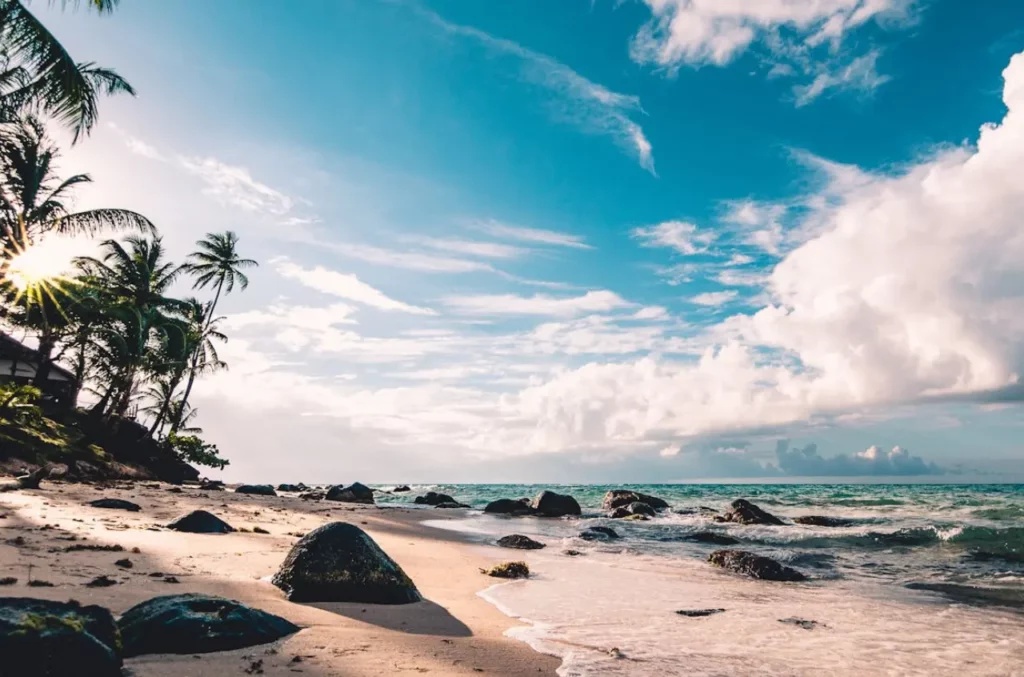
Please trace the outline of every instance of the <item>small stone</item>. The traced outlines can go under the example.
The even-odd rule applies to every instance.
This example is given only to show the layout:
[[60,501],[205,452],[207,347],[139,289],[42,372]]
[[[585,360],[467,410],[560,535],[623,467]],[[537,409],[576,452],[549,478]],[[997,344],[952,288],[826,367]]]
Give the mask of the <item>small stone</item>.
[[126,569],[132,569],[134,565],[132,561],[127,558],[117,560],[114,564],[119,567]]
[[101,575],[84,584],[87,587],[108,587],[118,585],[118,581],[105,575]]
[[521,534],[514,534],[500,538],[497,542],[497,546],[508,548],[532,550],[541,549],[546,545]]
[[695,618],[705,617],[725,612],[725,609],[721,608],[709,608],[707,609],[677,610],[676,613],[684,617]]
[[827,627],[814,620],[801,619],[796,617],[788,617],[790,618],[779,619],[780,623],[790,624],[795,625],[806,630],[812,630],[818,627]]

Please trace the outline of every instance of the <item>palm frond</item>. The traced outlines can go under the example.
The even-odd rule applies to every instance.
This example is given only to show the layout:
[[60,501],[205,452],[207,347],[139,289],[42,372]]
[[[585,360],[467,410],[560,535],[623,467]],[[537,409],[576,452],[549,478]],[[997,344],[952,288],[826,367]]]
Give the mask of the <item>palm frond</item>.
[[156,227],[148,218],[131,210],[106,208],[90,210],[66,215],[57,220],[56,231],[62,234],[76,234],[95,235],[107,230],[121,231],[128,230],[133,230],[145,233],[156,233]]

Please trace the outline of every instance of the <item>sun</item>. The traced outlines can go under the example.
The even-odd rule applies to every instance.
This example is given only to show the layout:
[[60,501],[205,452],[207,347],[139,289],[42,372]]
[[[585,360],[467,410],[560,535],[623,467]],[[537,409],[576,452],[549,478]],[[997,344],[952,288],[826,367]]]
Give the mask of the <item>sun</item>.
[[46,281],[59,279],[70,269],[72,257],[66,245],[58,240],[49,240],[29,246],[14,256],[7,267],[6,276],[10,282],[18,291],[23,292]]

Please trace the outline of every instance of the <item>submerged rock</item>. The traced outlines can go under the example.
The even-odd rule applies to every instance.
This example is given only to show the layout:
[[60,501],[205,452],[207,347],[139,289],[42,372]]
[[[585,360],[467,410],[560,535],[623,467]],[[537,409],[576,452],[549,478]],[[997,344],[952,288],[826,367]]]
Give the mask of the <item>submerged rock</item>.
[[790,567],[784,565],[771,558],[740,550],[720,550],[712,553],[708,559],[711,563],[727,570],[761,580],[792,582],[806,581],[807,577],[802,573]]
[[527,563],[520,561],[513,561],[499,564],[489,569],[480,569],[481,573],[494,577],[514,579],[529,577],[530,572]]
[[629,490],[612,490],[607,492],[603,498],[602,505],[602,509],[606,511],[611,511],[621,507],[625,507],[632,503],[637,502],[645,503],[655,510],[660,510],[667,509],[671,506],[663,499],[642,493]]
[[514,534],[497,539],[497,546],[508,548],[532,550],[545,548],[545,544],[541,543],[521,534]]
[[785,525],[782,520],[767,512],[756,505],[744,499],[737,499],[731,503],[731,511],[725,513],[723,516],[716,518],[719,522],[731,522],[748,525]]
[[1024,589],[1003,587],[985,587],[969,585],[946,583],[931,583],[917,582],[908,584],[904,587],[913,590],[926,591],[940,594],[955,602],[984,606],[996,606],[1024,610]]
[[627,518],[635,516],[653,517],[657,514],[655,509],[649,503],[635,501],[625,506],[618,507],[608,514],[608,517],[615,519]]
[[82,606],[75,602],[66,603],[26,598],[0,598],[0,675],[15,677],[121,677],[120,635],[109,610],[96,606]]
[[235,532],[234,528],[216,516],[204,510],[196,510],[180,517],[166,526],[167,528],[178,531],[192,533],[219,534]]
[[734,545],[739,543],[739,540],[725,534],[709,531],[703,531],[689,534],[682,537],[683,540],[718,545]]
[[578,536],[582,539],[590,541],[599,540],[608,540],[619,539],[620,535],[615,531],[609,527],[598,526],[594,526],[581,531]]
[[279,571],[272,580],[273,584],[285,591],[289,600],[296,602],[354,602],[388,604],[403,604],[421,601],[421,597],[412,581],[399,566],[378,546],[374,540],[357,526],[342,522],[335,522],[320,527],[309,533],[294,545]]
[[725,608],[710,608],[706,609],[678,610],[675,613],[684,617],[695,618],[705,617],[725,612]]
[[853,525],[854,521],[849,519],[825,516],[820,516],[813,515],[809,516],[800,516],[792,519],[794,523],[803,525],[825,527],[844,527]]
[[444,502],[434,505],[435,508],[442,509],[461,509],[470,508],[470,506],[468,505],[452,501],[453,502]]
[[373,490],[357,482],[347,487],[343,487],[339,485],[330,487],[325,496],[326,500],[332,501],[370,504],[374,504],[374,497]]
[[235,489],[235,493],[240,494],[247,494],[265,496],[275,496],[277,495],[274,489],[271,485],[241,485]]
[[282,618],[228,599],[198,594],[183,594],[155,598],[142,603],[126,611],[118,623],[122,638],[125,658],[147,654],[191,654],[233,650],[272,642],[298,631],[299,627]]
[[400,485],[392,489],[392,493],[403,493],[411,491],[410,487],[406,485]]
[[455,499],[449,495],[432,491],[428,491],[425,495],[415,497],[414,504],[435,506],[442,503],[458,503]]
[[578,503],[572,496],[564,495],[549,491],[543,491],[534,498],[533,507],[536,511],[538,515],[549,517],[561,517],[571,515],[581,515],[581,509]]
[[536,514],[536,512],[530,504],[528,499],[499,499],[488,504],[484,509],[484,513],[501,514],[505,514],[515,516],[527,516]]
[[97,508],[123,510],[133,512],[137,512],[141,511],[141,506],[126,500],[109,498],[95,500],[88,503],[89,506]]

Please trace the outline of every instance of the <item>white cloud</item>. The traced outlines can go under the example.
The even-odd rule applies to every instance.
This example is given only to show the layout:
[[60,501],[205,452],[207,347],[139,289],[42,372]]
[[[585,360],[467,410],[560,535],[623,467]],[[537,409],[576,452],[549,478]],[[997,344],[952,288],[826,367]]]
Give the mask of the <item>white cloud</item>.
[[305,268],[286,259],[281,258],[274,261],[276,271],[284,277],[296,280],[306,286],[328,294],[343,298],[386,311],[397,311],[420,315],[436,315],[436,311],[411,305],[393,299],[359,279],[356,275],[340,273],[320,266]]
[[445,273],[495,272],[494,268],[486,263],[454,257],[442,256],[426,253],[395,250],[362,244],[325,241],[308,241],[313,245],[326,248],[340,255],[370,263],[420,272]]
[[277,325],[305,329],[313,329],[317,330],[343,324],[357,324],[356,320],[351,317],[356,311],[356,307],[342,303],[338,303],[323,307],[300,306],[281,302],[270,305],[266,310],[252,310],[226,316],[225,325],[226,329],[243,329],[255,326]]
[[456,313],[472,315],[521,315],[568,316],[582,313],[601,312],[633,306],[612,291],[602,290],[595,290],[576,297],[557,297],[541,294],[526,297],[509,294],[485,295],[450,296],[444,299],[444,303]]
[[558,102],[550,107],[553,115],[560,120],[577,127],[585,133],[608,136],[628,153],[635,157],[641,166],[651,174],[655,174],[652,146],[640,125],[633,121],[632,116],[645,114],[638,97],[614,92],[582,76],[566,65],[547,56],[526,48],[512,41],[492,36],[475,28],[451,23],[432,13],[424,12],[434,23],[448,33],[472,39],[492,52],[513,56],[520,61],[520,76],[523,80],[548,90],[558,98]]
[[279,216],[288,212],[293,206],[292,198],[254,179],[246,168],[227,164],[214,158],[186,157],[179,156],[178,161],[183,168],[200,178],[207,185],[203,192],[224,202],[252,212],[261,212]]
[[555,231],[523,227],[510,226],[492,220],[475,224],[476,228],[496,237],[534,243],[584,249],[592,249],[581,236]]
[[408,236],[405,240],[442,251],[486,258],[507,259],[516,258],[526,253],[527,249],[503,243],[466,240],[454,238],[442,238],[422,236]]
[[705,251],[710,243],[715,240],[715,234],[711,231],[699,232],[697,227],[692,223],[681,221],[673,220],[664,222],[648,227],[638,227],[631,232],[632,236],[640,241],[642,246],[649,247],[664,247],[673,249],[684,255],[692,255]]
[[632,319],[641,320],[661,320],[669,318],[669,314],[667,309],[661,306],[647,306],[640,309],[632,315]]
[[689,302],[702,306],[715,307],[727,304],[738,296],[738,292],[734,290],[723,290],[725,291],[708,292],[702,293],[690,298]]
[[842,90],[853,89],[868,92],[874,91],[878,87],[892,79],[888,76],[880,75],[877,71],[877,60],[880,52],[874,50],[862,56],[858,57],[836,72],[820,72],[810,84],[794,86],[797,106],[807,105],[820,96],[831,90]]

